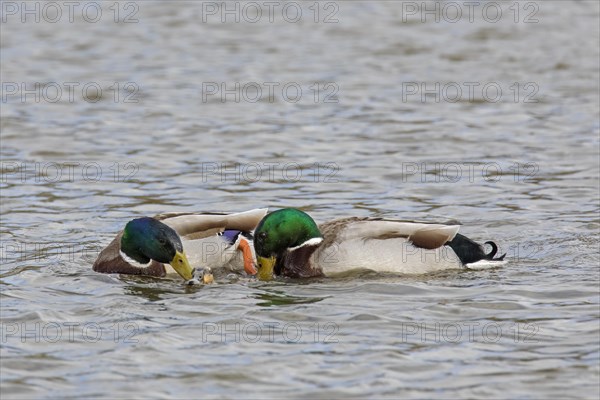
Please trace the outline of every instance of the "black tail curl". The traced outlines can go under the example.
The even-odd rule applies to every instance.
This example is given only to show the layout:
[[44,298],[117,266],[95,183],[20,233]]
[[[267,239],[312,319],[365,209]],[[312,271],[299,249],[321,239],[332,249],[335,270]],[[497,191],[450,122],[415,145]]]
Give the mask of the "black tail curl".
[[492,241],[487,241],[483,244],[490,245],[491,247],[492,248],[490,252],[486,254],[486,259],[496,261],[502,261],[506,255],[506,253],[501,256],[494,258],[497,252],[498,248],[496,244]]
[[502,261],[506,255],[506,253],[501,256],[494,258],[498,250],[497,246],[494,242],[490,241],[485,242],[485,244],[490,245],[491,249],[489,253],[485,253],[483,247],[477,243],[463,235],[457,233],[453,240],[445,244],[452,248],[463,264],[473,263],[481,260]]

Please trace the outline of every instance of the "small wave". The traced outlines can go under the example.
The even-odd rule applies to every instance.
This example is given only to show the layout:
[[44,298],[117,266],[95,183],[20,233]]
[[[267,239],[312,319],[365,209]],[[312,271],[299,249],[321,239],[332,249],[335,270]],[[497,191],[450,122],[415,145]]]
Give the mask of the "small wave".
[[479,260],[479,261],[472,263],[466,264],[466,268],[473,270],[481,270],[502,267],[508,264],[508,261],[488,260]]

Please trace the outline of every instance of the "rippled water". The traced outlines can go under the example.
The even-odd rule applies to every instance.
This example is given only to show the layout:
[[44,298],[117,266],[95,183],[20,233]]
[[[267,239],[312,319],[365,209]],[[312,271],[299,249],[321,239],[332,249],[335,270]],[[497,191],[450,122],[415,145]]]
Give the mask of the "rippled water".
[[[435,398],[598,398],[599,390],[599,9],[597,1],[559,2],[482,2],[469,20],[467,7],[459,2],[426,3],[432,15],[419,8],[422,2],[327,2],[313,3],[281,3],[270,18],[265,5],[260,19],[245,2],[223,24],[220,2],[149,2],[103,3],[103,14],[95,24],[94,3],[75,9],[72,23],[66,6],[56,24],[54,10],[39,2],[39,24],[21,10],[21,2],[2,2],[1,68],[2,88],[1,154],[2,158],[1,374],[2,398],[135,397],[292,398],[388,397]],[[179,280],[101,275],[90,270],[96,254],[130,218],[174,210],[242,210],[261,207],[301,207],[320,221],[353,214],[463,222],[462,232],[479,241],[494,239],[511,262],[504,268],[484,271],[453,271],[425,277],[379,276],[365,272],[331,280],[262,282],[225,275],[213,286],[185,288]],[[303,13],[294,23],[296,7]]]

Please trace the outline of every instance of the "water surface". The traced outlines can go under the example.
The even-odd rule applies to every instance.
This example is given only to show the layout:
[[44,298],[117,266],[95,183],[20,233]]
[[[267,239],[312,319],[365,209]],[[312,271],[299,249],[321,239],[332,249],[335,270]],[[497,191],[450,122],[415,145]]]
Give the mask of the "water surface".
[[[110,4],[104,4],[102,18],[94,24],[76,13],[72,24],[65,13],[59,23],[22,21],[19,14],[4,12],[1,38],[3,90],[1,132],[1,378],[3,398],[129,398],[133,397],[290,398],[597,398],[599,394],[599,86],[599,7],[596,1],[507,3],[498,2],[504,14],[496,23],[478,9],[472,22],[465,16],[453,23],[451,11],[422,20],[417,2],[320,2],[317,23],[310,3],[299,3],[303,18],[292,23],[280,14],[254,22],[221,20],[208,2],[119,2],[118,24]],[[130,218],[167,211],[234,211],[263,207],[301,207],[320,221],[351,215],[463,222],[461,232],[479,241],[495,240],[510,262],[505,268],[481,271],[451,271],[431,276],[407,277],[358,273],[335,279],[266,282],[226,275],[213,286],[187,288],[177,280],[94,274],[90,267],[97,253]],[[280,90],[287,85],[303,89],[300,98],[288,97]],[[235,93],[222,97],[221,85]],[[264,92],[255,102],[256,84]],[[72,100],[66,89],[75,83]]]

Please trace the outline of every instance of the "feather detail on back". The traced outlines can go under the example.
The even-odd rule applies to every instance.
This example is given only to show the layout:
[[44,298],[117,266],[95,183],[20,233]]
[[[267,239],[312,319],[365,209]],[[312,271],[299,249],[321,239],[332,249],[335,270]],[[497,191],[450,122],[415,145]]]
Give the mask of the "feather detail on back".
[[459,225],[451,225],[393,220],[370,218],[345,218],[322,224],[319,228],[325,239],[323,247],[326,247],[333,243],[338,243],[355,239],[371,240],[369,239],[382,240],[396,238],[405,238],[412,242],[416,247],[427,249],[434,249],[442,246],[447,242],[452,240],[459,230]]
[[459,230],[459,226],[433,225],[433,226],[421,228],[411,234],[408,238],[410,242],[417,247],[425,249],[435,249],[441,247],[449,241],[453,239]]
[[369,269],[377,271],[417,274],[452,268],[460,268],[462,264],[456,255],[445,244],[456,236],[460,226],[440,224],[370,218],[346,218],[325,223],[319,227],[324,237],[323,245],[314,254],[311,261],[320,267],[326,275],[339,273],[358,268]]

